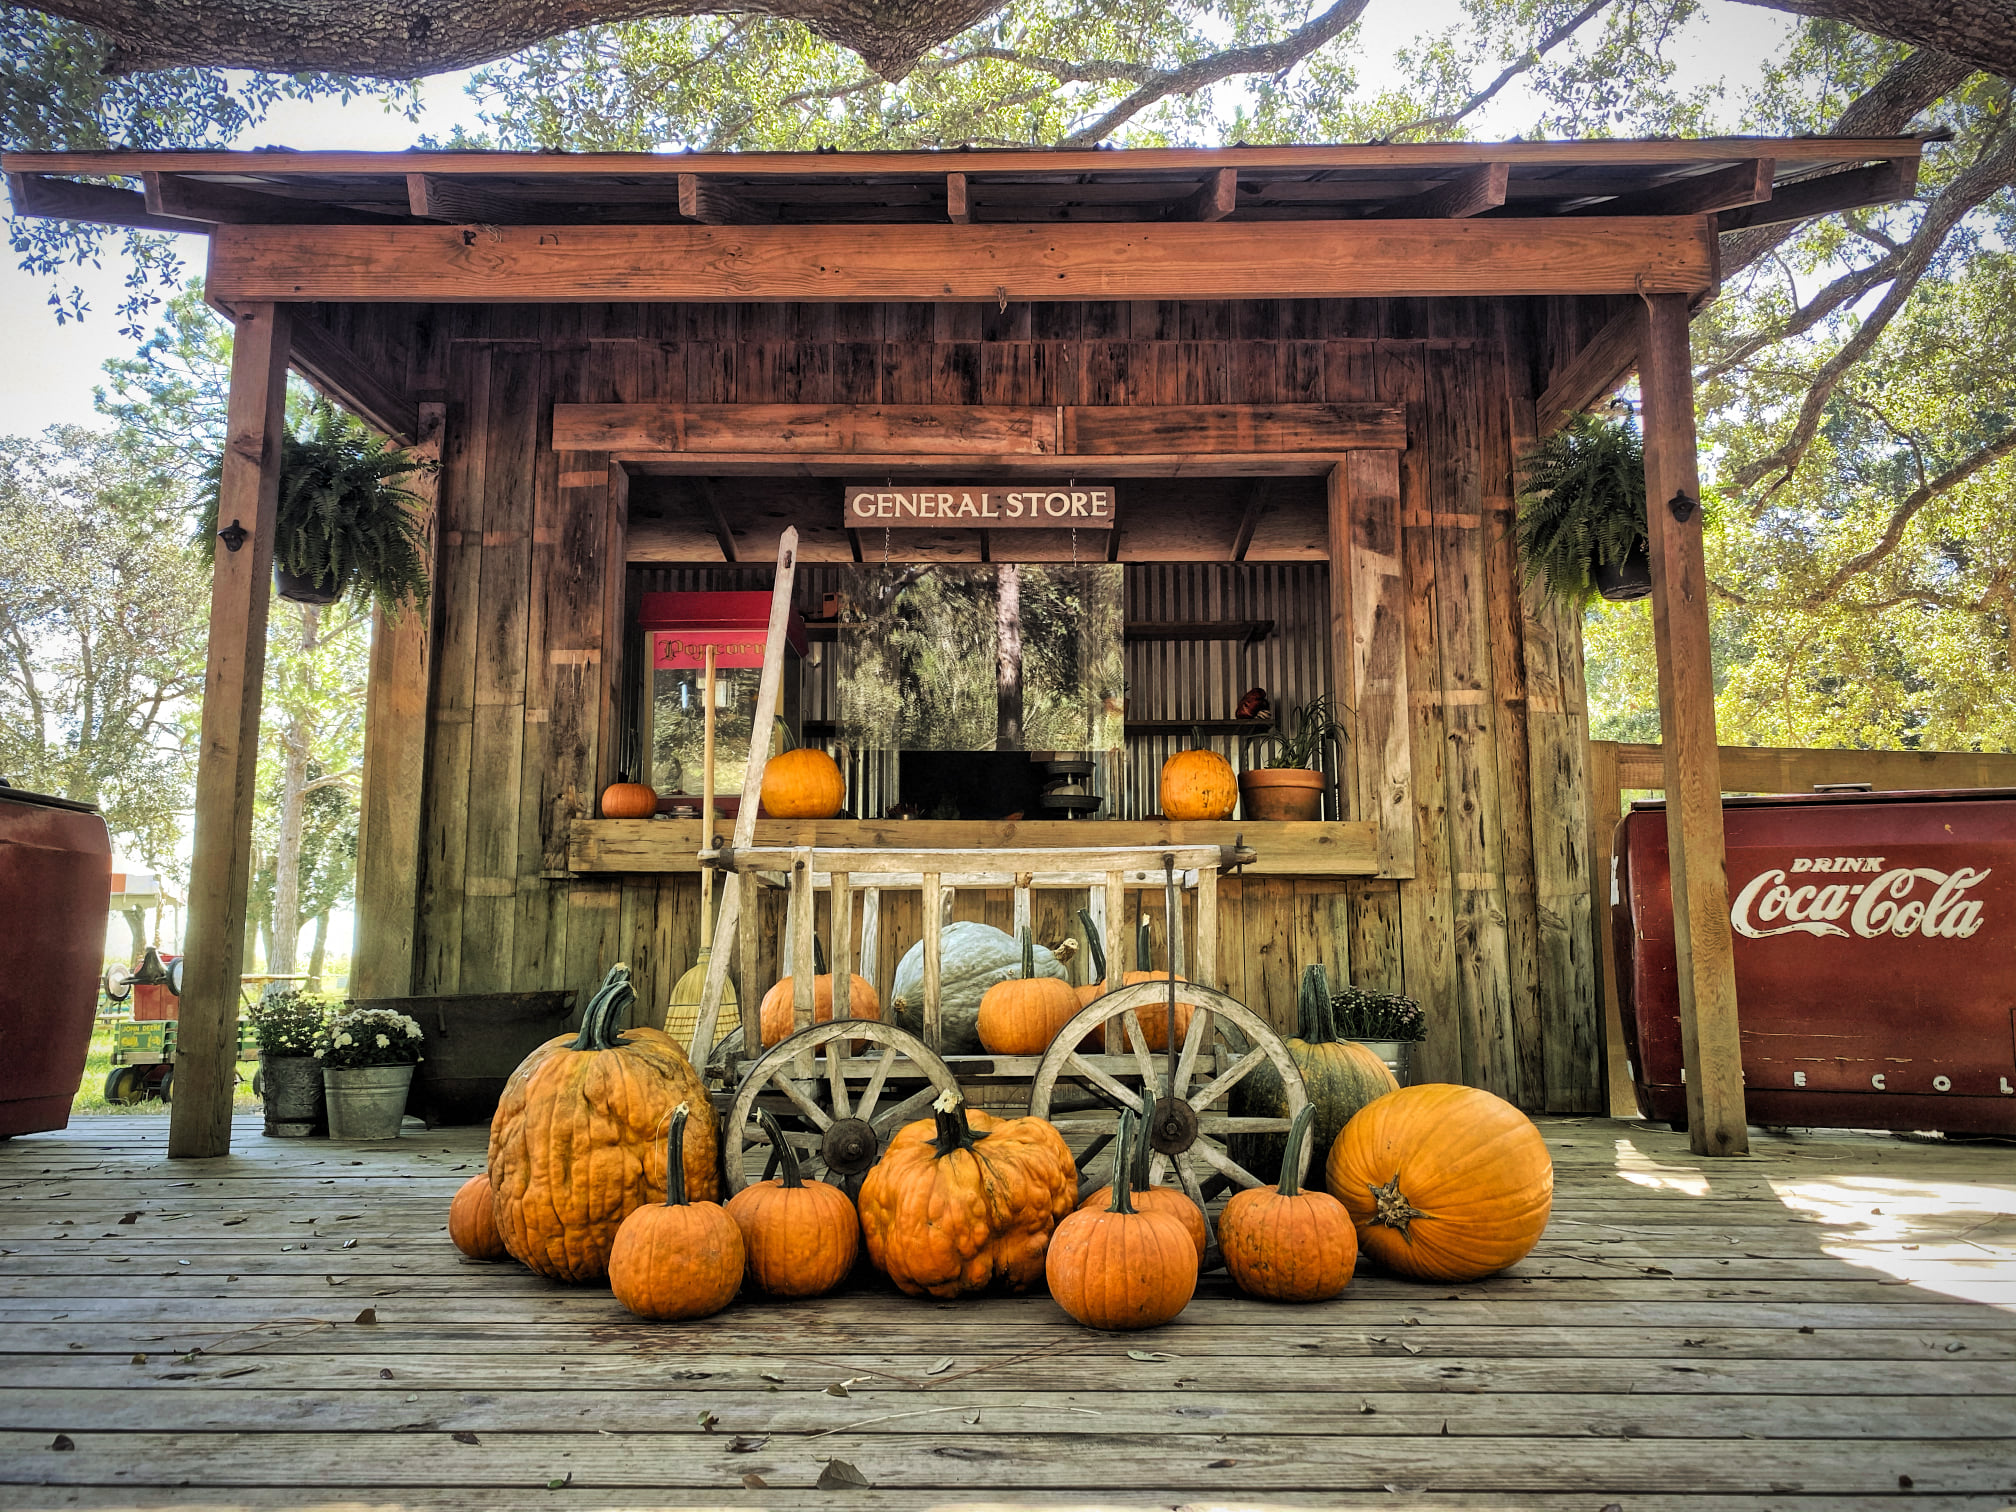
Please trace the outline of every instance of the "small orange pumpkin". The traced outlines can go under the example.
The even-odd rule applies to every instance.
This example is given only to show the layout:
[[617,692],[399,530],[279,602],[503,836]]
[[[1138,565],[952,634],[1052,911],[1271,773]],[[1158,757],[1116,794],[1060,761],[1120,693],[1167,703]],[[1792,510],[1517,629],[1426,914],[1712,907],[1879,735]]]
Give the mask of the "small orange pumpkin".
[[473,1259],[488,1261],[505,1258],[506,1252],[495,1216],[492,1187],[487,1172],[470,1178],[458,1191],[451,1203],[448,1226],[451,1239],[463,1254]]
[[1525,1257],[1543,1234],[1551,1211],[1552,1167],[1545,1141],[1529,1119],[1509,1103],[1483,1090],[1444,1084],[1425,1084],[1398,1089],[1375,1100],[1352,1118],[1332,1148],[1325,1173],[1328,1189],[1349,1209],[1362,1248],[1390,1270],[1425,1279],[1468,1282],[1495,1273]]
[[984,1048],[996,1055],[1041,1055],[1062,1028],[1081,1008],[1077,990],[1061,979],[1036,976],[1032,935],[1026,927],[1022,932],[1022,977],[993,983],[982,996],[977,1013],[977,1032]]
[[797,1153],[766,1109],[758,1115],[779,1158],[781,1176],[745,1187],[729,1199],[725,1210],[742,1231],[749,1278],[770,1295],[792,1297],[821,1296],[848,1276],[859,1253],[860,1225],[852,1200],[838,1186],[802,1179]]
[[1169,1322],[1186,1307],[1195,1290],[1200,1259],[1183,1221],[1167,1212],[1137,1209],[1132,1200],[1131,1161],[1136,1133],[1132,1112],[1122,1113],[1111,1206],[1104,1212],[1077,1210],[1059,1224],[1049,1246],[1045,1267],[1051,1294],[1069,1315],[1086,1327],[1110,1330],[1152,1328]]
[[740,1228],[722,1207],[710,1201],[687,1203],[683,1148],[689,1105],[683,1103],[673,1112],[667,1139],[666,1203],[639,1206],[622,1221],[610,1255],[608,1275],[612,1292],[625,1307],[642,1318],[666,1321],[704,1317],[719,1311],[735,1298],[745,1274],[745,1248]]
[[653,788],[641,782],[619,780],[606,787],[601,796],[601,813],[605,819],[627,819],[650,818],[656,813],[657,795]]
[[1351,1215],[1337,1199],[1322,1191],[1303,1191],[1298,1173],[1302,1155],[1317,1109],[1312,1102],[1296,1113],[1286,1139],[1281,1179],[1276,1187],[1240,1190],[1229,1199],[1218,1220],[1219,1241],[1227,1271],[1240,1290],[1268,1300],[1291,1302],[1325,1301],[1342,1293],[1354,1274],[1358,1248]]
[[[1149,1178],[1152,1149],[1148,1132],[1154,1125],[1155,1095],[1144,1091],[1141,1118],[1141,1137],[1136,1141],[1131,1178],[1133,1204],[1138,1211],[1166,1212],[1181,1221],[1194,1243],[1201,1263],[1210,1240],[1210,1230],[1203,1211],[1187,1194],[1178,1188],[1149,1185]],[[1099,1212],[1110,1209],[1114,1188],[1109,1184],[1094,1191],[1079,1204],[1078,1212]]]
[[836,761],[822,749],[802,747],[771,757],[764,765],[761,784],[761,808],[771,817],[822,819],[837,816],[845,802],[845,781]]
[[[1149,916],[1143,914],[1137,928],[1137,968],[1123,975],[1123,985],[1154,981],[1169,982],[1172,971],[1154,969],[1152,955],[1152,934]],[[1137,1012],[1149,1050],[1167,1051],[1170,1006],[1165,999],[1138,1008]],[[1192,1005],[1178,1002],[1175,1009],[1176,1033],[1179,1043],[1188,1033],[1192,1016]],[[1176,974],[1174,980],[1187,981],[1182,975]]]
[[1239,798],[1238,778],[1229,762],[1215,751],[1192,749],[1175,753],[1164,762],[1160,775],[1160,801],[1163,814],[1170,820],[1223,820],[1232,817]]

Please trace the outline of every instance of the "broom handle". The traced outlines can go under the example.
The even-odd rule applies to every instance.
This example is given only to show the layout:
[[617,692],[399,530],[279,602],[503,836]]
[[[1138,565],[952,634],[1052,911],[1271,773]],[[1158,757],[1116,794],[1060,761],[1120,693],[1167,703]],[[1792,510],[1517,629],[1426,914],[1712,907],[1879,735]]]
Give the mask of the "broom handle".
[[[703,794],[701,850],[713,850],[714,804],[715,698],[716,647],[711,642],[706,646],[703,679]],[[701,912],[700,925],[700,944],[703,951],[711,948],[713,933],[711,901],[713,868],[702,866],[700,873]]]

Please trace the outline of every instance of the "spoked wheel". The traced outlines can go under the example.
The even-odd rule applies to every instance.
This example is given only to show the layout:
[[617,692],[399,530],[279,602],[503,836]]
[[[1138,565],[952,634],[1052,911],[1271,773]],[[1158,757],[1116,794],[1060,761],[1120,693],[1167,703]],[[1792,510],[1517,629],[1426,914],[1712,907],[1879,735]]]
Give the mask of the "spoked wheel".
[[800,1031],[763,1053],[747,1068],[731,1105],[722,1142],[728,1192],[738,1192],[754,1180],[745,1169],[745,1150],[768,1149],[769,1141],[756,1116],[760,1097],[777,1114],[786,1139],[794,1145],[805,1174],[857,1192],[860,1181],[898,1130],[927,1114],[931,1103],[945,1091],[958,1091],[958,1083],[946,1064],[920,1040],[895,1026],[872,1020],[850,1019],[821,1024]]
[[[1139,1016],[1140,1008],[1168,1004],[1170,988],[1167,981],[1136,983],[1094,1000],[1059,1031],[1039,1064],[1031,1090],[1030,1115],[1050,1119],[1071,1142],[1090,1138],[1079,1157],[1082,1194],[1112,1181],[1118,1120],[1122,1109],[1140,1112],[1143,1085],[1156,1094],[1155,1117],[1147,1132],[1151,1148],[1150,1183],[1178,1185],[1203,1209],[1210,1191],[1225,1185],[1247,1188],[1268,1185],[1233,1159],[1226,1144],[1232,1134],[1286,1133],[1294,1116],[1308,1101],[1300,1074],[1279,1037],[1266,1022],[1222,992],[1193,983],[1175,983],[1175,999],[1193,1010],[1170,1071],[1168,1049],[1152,1050]],[[1236,1117],[1215,1105],[1262,1063],[1271,1063],[1287,1091],[1284,1116]],[[1116,1016],[1121,1022],[1123,1047],[1105,1055],[1086,1048],[1086,1041]],[[1103,1106],[1079,1112],[1073,1088]],[[1206,1267],[1218,1263],[1214,1227]]]

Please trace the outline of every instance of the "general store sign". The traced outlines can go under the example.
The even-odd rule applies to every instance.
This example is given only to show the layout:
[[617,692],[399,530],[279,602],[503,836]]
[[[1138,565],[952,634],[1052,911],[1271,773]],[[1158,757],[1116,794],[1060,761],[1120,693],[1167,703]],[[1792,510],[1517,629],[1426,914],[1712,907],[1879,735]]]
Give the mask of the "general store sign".
[[980,528],[1113,529],[1115,522],[1115,491],[1113,485],[1073,484],[991,486],[939,483],[847,487],[844,496],[844,522],[847,528]]

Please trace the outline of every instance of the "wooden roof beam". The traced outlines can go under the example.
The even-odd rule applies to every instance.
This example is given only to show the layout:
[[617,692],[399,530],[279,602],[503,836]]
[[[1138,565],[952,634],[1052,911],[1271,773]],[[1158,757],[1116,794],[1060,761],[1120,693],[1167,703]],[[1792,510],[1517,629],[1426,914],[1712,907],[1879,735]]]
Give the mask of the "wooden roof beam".
[[760,214],[747,199],[717,182],[697,174],[681,172],[678,176],[678,212],[684,219],[706,225],[744,224],[775,219],[774,215]]
[[738,559],[736,545],[731,526],[711,478],[703,475],[694,479],[709,518],[712,530],[726,563],[735,563]]
[[525,202],[512,200],[488,188],[438,175],[410,173],[405,176],[410,214],[417,219],[459,224],[523,224],[535,218],[533,208]]
[[664,299],[746,301],[1273,299],[1314,297],[1499,296],[1707,291],[1713,287],[1714,224],[1707,218],[1486,218],[1453,221],[1279,222],[1264,228],[1229,222],[1197,224],[737,225],[727,235],[711,226],[575,226],[563,238],[537,227],[497,227],[474,249],[467,227],[423,225],[329,226],[308,237],[292,226],[221,225],[211,239],[209,277],[221,299],[297,301],[548,302]]
[[1775,159],[1761,157],[1740,162],[1721,169],[1671,180],[1658,186],[1618,196],[1565,213],[1571,216],[1619,216],[1707,214],[1769,201],[1773,194]]
[[1222,220],[1230,216],[1237,208],[1237,169],[1221,168],[1210,173],[1199,187],[1179,204],[1172,218],[1179,220],[1209,222]]
[[1400,201],[1394,205],[1392,213],[1396,218],[1417,219],[1462,219],[1502,207],[1506,202],[1509,180],[1509,163],[1496,162],[1470,169],[1451,178],[1437,188]]
[[1912,157],[1892,159],[1872,165],[1813,177],[1777,186],[1769,200],[1719,212],[1718,228],[1725,232],[1752,226],[1783,223],[1825,214],[1907,200],[1915,194],[1920,159]]
[[306,224],[329,225],[368,223],[386,219],[378,214],[286,195],[270,194],[233,184],[217,183],[178,173],[145,171],[141,175],[147,208],[156,215],[211,224]]
[[1254,534],[1272,489],[1272,479],[1263,477],[1251,480],[1245,491],[1242,515],[1236,531],[1231,550],[1231,561],[1244,562]]
[[211,226],[206,222],[170,217],[153,212],[142,195],[108,185],[84,183],[32,173],[7,173],[6,181],[13,212],[17,216],[61,219],[163,232],[207,234]]
[[946,174],[947,218],[951,223],[970,223],[967,176],[960,172]]
[[1573,417],[1613,393],[1637,365],[1643,324],[1639,310],[1633,305],[1614,317],[1556,373],[1535,405],[1538,434],[1545,438]]

